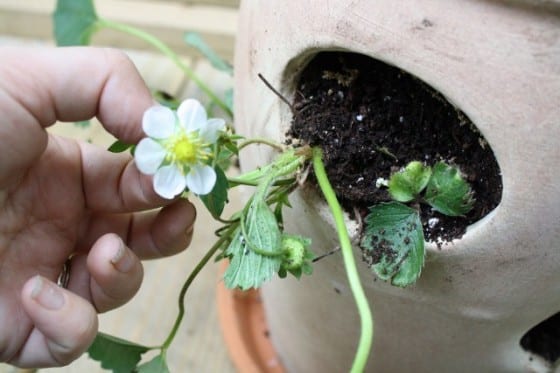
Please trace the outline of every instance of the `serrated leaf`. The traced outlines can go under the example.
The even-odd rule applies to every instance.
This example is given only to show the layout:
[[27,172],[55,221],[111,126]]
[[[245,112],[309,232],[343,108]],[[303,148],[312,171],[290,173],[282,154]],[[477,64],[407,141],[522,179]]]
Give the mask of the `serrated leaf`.
[[54,27],[54,34],[57,45],[61,46],[80,45],[86,45],[90,43],[91,35],[95,32],[98,19],[92,0],[58,0],[53,17]]
[[421,221],[417,211],[398,202],[381,203],[372,207],[365,220],[365,232],[360,244],[364,253],[364,257],[368,260],[371,267],[378,277],[384,280],[390,280],[393,285],[404,287],[414,283],[419,278],[424,262],[424,241]]
[[158,355],[148,362],[141,365],[137,367],[136,372],[139,373],[169,373],[169,369],[163,356],[161,354]]
[[443,162],[438,162],[433,168],[433,174],[426,188],[424,199],[432,208],[441,213],[450,216],[460,216],[465,214],[471,210],[474,204],[474,200],[472,196],[473,192],[469,185],[462,177],[458,169],[448,165]]
[[233,69],[232,65],[227,62],[220,57],[202,38],[198,33],[193,32],[189,32],[185,34],[184,39],[185,43],[195,48],[205,57],[206,57],[213,67],[220,71],[226,72],[230,75],[233,75]]
[[112,143],[108,149],[108,151],[115,153],[119,153],[124,152],[128,150],[134,146],[135,145],[129,144],[127,144],[119,140],[116,140],[113,144]]
[[254,199],[249,208],[245,220],[245,228],[246,240],[251,250],[264,253],[266,255],[277,255],[281,252],[282,244],[281,233],[274,214],[265,202],[265,195],[260,196],[255,194]]
[[226,287],[231,289],[238,288],[245,290],[252,288],[258,288],[265,282],[271,279],[279,270],[281,263],[281,256],[263,256],[249,249],[240,228],[235,233],[233,238],[226,251],[226,255],[231,258],[229,265],[224,275],[224,282]]
[[102,333],[98,333],[93,343],[88,350],[89,356],[93,359],[100,362],[102,367],[105,369],[111,370],[115,373],[131,373],[141,359],[141,355],[151,348]]
[[223,171],[220,167],[214,167],[217,177],[216,182],[211,192],[206,195],[200,196],[200,198],[213,217],[220,217],[224,209],[228,199],[228,187],[229,185],[227,177]]
[[390,195],[395,200],[401,202],[408,202],[414,200],[426,186],[428,183],[431,175],[431,171],[430,167],[424,166],[421,162],[413,161],[408,164],[404,169],[392,175],[388,185]]
[[225,285],[229,288],[240,288],[244,290],[251,288],[259,288],[263,282],[268,281],[279,270],[282,260],[282,235],[274,214],[266,203],[267,192],[274,180],[274,175],[271,175],[258,186],[256,191],[248,205],[243,211],[240,227],[236,230],[234,238],[225,253],[232,259],[224,276]]

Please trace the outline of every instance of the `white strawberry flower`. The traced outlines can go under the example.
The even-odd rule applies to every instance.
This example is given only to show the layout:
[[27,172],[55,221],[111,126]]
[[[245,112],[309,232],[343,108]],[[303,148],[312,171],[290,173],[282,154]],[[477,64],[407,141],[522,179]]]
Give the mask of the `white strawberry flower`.
[[216,182],[216,174],[214,170],[209,164],[213,155],[212,147],[218,139],[221,131],[225,129],[225,120],[217,118],[208,119],[205,109],[197,100],[187,99],[181,103],[176,112],[164,106],[153,106],[144,113],[142,125],[144,131],[148,137],[141,140],[137,146],[134,155],[135,161],[138,168],[143,174],[154,175],[153,182],[155,192],[164,198],[171,199],[180,194],[187,188],[197,195],[205,195],[211,192]]

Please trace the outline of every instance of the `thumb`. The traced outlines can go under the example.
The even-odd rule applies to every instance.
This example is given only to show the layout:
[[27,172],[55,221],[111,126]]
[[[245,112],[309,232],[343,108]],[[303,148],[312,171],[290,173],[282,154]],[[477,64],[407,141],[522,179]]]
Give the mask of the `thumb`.
[[22,290],[22,302],[25,310],[34,325],[34,328],[17,356],[11,363],[23,367],[37,367],[60,366],[68,364],[85,352],[95,338],[98,327],[97,315],[92,305],[80,297],[60,287],[43,277],[35,276],[26,282]]

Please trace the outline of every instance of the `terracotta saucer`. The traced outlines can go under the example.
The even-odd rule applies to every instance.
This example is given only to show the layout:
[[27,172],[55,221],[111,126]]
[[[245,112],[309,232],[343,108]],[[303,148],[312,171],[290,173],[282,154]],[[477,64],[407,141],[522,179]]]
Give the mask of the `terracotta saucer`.
[[[217,302],[219,318],[221,328],[230,357],[237,371],[245,373],[259,372],[268,373],[285,373],[284,369],[269,337],[269,332],[259,290],[242,291],[226,289],[220,275],[217,288]],[[221,275],[226,267],[225,262],[220,272]]]

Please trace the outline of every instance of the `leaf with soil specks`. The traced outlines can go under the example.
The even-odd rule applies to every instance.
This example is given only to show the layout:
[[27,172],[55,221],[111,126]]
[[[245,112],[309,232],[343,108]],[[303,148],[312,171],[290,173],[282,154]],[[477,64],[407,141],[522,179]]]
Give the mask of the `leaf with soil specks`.
[[472,196],[473,192],[469,185],[462,177],[458,169],[439,161],[433,168],[433,174],[426,188],[425,199],[428,204],[437,211],[448,216],[460,216],[465,214],[471,210],[474,204],[474,200]]
[[390,202],[377,205],[371,208],[369,213],[365,220],[366,224],[364,236],[360,243],[365,259],[380,279],[390,280],[393,285],[404,287],[414,283],[419,277],[424,263],[424,240],[421,221],[417,211],[398,202]]

